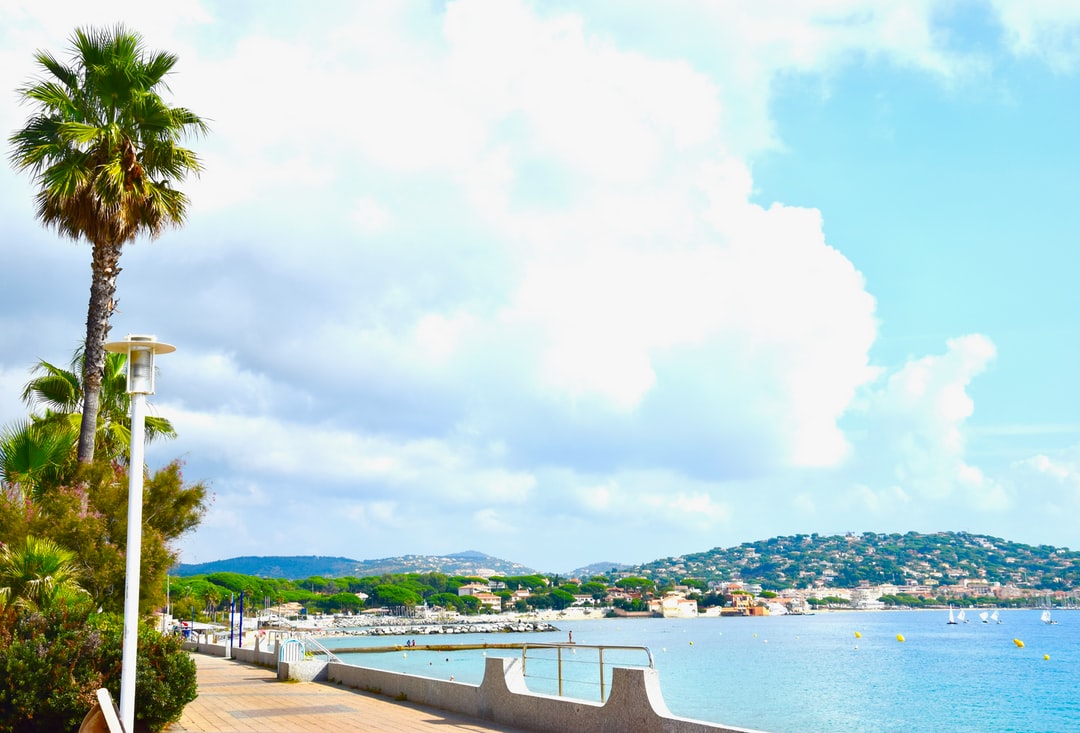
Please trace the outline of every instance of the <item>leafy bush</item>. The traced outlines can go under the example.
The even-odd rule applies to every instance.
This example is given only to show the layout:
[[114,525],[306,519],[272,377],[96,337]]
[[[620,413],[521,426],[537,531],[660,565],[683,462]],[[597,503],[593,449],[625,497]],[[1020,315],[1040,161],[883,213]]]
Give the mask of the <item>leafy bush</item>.
[[[182,638],[164,634],[142,623],[138,631],[138,656],[136,670],[135,718],[137,727],[140,723],[151,731],[159,731],[167,725],[180,719],[185,705],[197,696],[197,669],[190,657],[182,648]],[[90,625],[101,632],[106,641],[102,663],[107,675],[106,685],[115,700],[119,699],[122,656],[123,618],[113,614],[99,614],[90,619]]]
[[100,663],[104,644],[101,633],[86,626],[87,610],[71,605],[60,604],[46,613],[20,611],[11,606],[0,611],[0,731],[52,731],[75,730],[95,701],[94,691],[105,682]]
[[[76,729],[95,701],[94,691],[105,686],[116,701],[119,697],[122,656],[122,618],[112,614],[91,614],[88,604],[61,604],[45,612],[20,611],[11,607],[0,611],[0,731],[50,732]],[[139,630],[135,709],[137,727],[156,732],[180,718],[185,705],[197,696],[196,666],[181,648],[181,640],[142,625]]]

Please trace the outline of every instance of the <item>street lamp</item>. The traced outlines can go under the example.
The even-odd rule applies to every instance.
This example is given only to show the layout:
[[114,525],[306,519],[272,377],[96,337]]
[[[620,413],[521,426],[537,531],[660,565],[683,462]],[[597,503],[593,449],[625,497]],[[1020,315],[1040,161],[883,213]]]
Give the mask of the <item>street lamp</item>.
[[104,347],[109,352],[126,354],[127,358],[127,392],[131,397],[131,419],[126,570],[120,702],[120,719],[125,731],[134,731],[135,674],[136,670],[142,525],[145,413],[145,395],[154,393],[154,359],[156,354],[175,352],[174,346],[156,341],[153,335],[129,335],[125,341],[107,343]]

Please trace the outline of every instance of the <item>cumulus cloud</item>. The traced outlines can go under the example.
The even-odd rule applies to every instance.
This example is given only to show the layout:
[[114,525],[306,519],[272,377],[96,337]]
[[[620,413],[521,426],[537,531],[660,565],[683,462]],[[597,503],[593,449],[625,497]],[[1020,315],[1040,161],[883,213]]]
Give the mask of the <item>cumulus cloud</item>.
[[1021,56],[1032,56],[1042,60],[1061,73],[1073,71],[1080,57],[1080,7],[1073,3],[1054,0],[1034,0],[1022,3],[1014,3],[1007,0],[992,0],[992,4],[999,15],[1008,44],[1014,53]]
[[864,406],[869,430],[860,460],[879,464],[889,471],[882,477],[891,484],[885,492],[865,489],[860,492],[871,506],[877,506],[885,496],[908,502],[912,496],[924,500],[959,499],[964,506],[980,510],[1001,510],[1010,505],[1005,489],[976,466],[969,463],[966,453],[965,423],[974,412],[974,403],[968,392],[972,380],[987,369],[997,354],[994,344],[985,336],[974,334],[948,340],[946,353],[910,360],[901,368],[886,377],[882,386],[873,390]]
[[1023,501],[1036,505],[1045,511],[1073,511],[1080,503],[1080,463],[1075,459],[1080,450],[1079,446],[1073,448],[1064,455],[1055,457],[1039,454],[1018,461],[1012,466],[1014,478]]
[[[186,550],[223,556],[288,543],[290,525],[325,528],[292,547],[298,552],[438,551],[450,525],[455,543],[479,533],[517,560],[514,543],[544,519],[566,538],[588,535],[623,554],[636,548],[634,535],[710,537],[751,525],[762,509],[791,522],[834,515],[838,502],[877,518],[944,501],[992,513],[1013,504],[1013,487],[969,456],[966,428],[975,408],[969,387],[995,360],[995,344],[980,334],[950,340],[944,354],[915,356],[901,366],[871,363],[879,328],[876,302],[857,266],[824,236],[829,212],[759,199],[754,189],[753,155],[782,144],[768,110],[775,81],[791,73],[829,77],[852,63],[882,62],[954,84],[985,69],[986,59],[951,42],[939,2],[720,3],[683,1],[628,15],[620,2],[588,7],[497,0],[460,0],[438,8],[422,3],[337,3],[301,19],[276,6],[242,14],[224,2],[120,15],[144,32],[152,46],[178,50],[175,97],[212,122],[213,134],[198,145],[207,173],[184,186],[192,196],[192,219],[184,230],[126,251],[115,330],[153,331],[181,348],[162,362],[156,408],[181,430],[178,445],[153,447],[153,456],[188,455],[190,475],[213,479],[215,508]],[[6,392],[31,353],[27,344],[63,343],[66,355],[79,336],[85,305],[85,270],[62,269],[58,247],[46,257],[64,287],[40,283],[20,324],[0,319],[0,331],[17,355],[0,362],[0,388]],[[47,15],[19,5],[0,27],[0,86],[14,87],[26,77],[32,47],[60,47],[72,24],[106,17],[95,8],[60,5],[73,13]],[[1028,53],[1048,32],[1042,5],[1023,11],[997,6],[1016,53]],[[6,173],[0,184],[26,203],[22,217],[33,217],[27,186]],[[27,301],[26,284],[3,281],[12,308]],[[22,116],[0,101],[0,119],[12,130]],[[5,252],[23,273],[43,263]],[[254,514],[257,527],[235,528]]]

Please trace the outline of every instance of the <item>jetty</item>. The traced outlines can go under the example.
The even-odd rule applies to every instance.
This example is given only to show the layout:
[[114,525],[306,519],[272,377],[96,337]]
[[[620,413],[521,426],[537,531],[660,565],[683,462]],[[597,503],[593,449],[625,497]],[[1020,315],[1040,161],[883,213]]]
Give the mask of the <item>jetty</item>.
[[517,643],[477,643],[455,644],[451,643],[443,644],[421,644],[407,645],[403,644],[388,646],[342,647],[334,647],[330,649],[334,654],[351,653],[380,653],[401,651],[405,652],[414,651],[441,651],[504,649],[520,651],[523,645],[522,641]]

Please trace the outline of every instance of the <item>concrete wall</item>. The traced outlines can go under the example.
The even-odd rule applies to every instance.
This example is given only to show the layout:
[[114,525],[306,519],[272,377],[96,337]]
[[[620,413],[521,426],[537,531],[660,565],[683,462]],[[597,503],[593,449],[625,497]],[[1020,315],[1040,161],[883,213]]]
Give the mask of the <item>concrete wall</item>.
[[[278,667],[278,656],[277,643],[267,644],[265,649],[261,648],[260,640],[256,639],[253,646],[243,647],[233,645],[230,656],[236,660],[273,668]],[[229,656],[229,649],[227,639],[221,640],[207,640],[203,637],[197,637],[194,640],[185,641],[182,646],[186,650],[211,656],[224,657]]]
[[[757,733],[750,730],[678,717],[671,714],[661,694],[658,671],[646,668],[613,668],[610,695],[604,703],[533,693],[528,690],[519,659],[487,657],[482,683],[477,685],[367,668],[315,658],[292,662],[279,661],[279,642],[274,641],[270,649],[260,650],[258,640],[252,647],[231,649],[235,660],[277,668],[278,679],[335,682],[349,687],[530,731],[560,733],[570,730],[585,730],[596,733]],[[184,648],[200,653],[223,657],[228,653],[227,644],[196,640],[185,642]]]
[[292,680],[304,682],[319,681],[328,681],[328,664],[325,660],[315,659],[305,659],[305,660],[289,662],[282,661],[278,662],[277,676],[279,680]]
[[631,733],[639,731],[665,733],[754,733],[747,730],[673,716],[662,699],[657,670],[636,668],[614,668],[610,698],[604,704],[561,697],[531,693],[527,688],[519,659],[488,657],[484,677],[480,686],[366,668],[332,662],[328,666],[328,679],[354,688],[531,731],[561,733],[570,730],[587,730],[591,733]]

